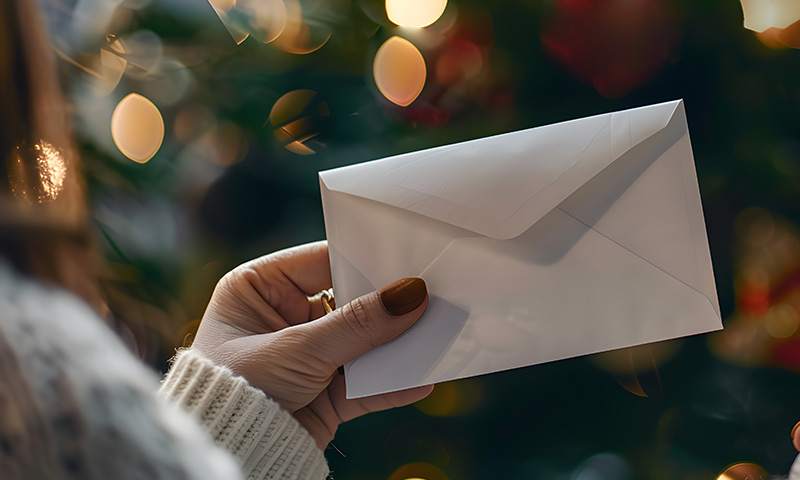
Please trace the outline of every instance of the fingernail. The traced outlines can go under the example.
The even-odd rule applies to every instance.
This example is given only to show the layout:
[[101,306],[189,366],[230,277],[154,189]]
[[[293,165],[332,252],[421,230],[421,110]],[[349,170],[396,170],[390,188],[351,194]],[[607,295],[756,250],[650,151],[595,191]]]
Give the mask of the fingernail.
[[382,303],[387,312],[393,316],[399,316],[411,312],[423,303],[427,295],[426,283],[421,278],[413,277],[399,280],[383,288],[378,292]]
[[798,422],[793,428],[791,432],[791,438],[794,439],[796,431],[797,431],[800,426],[800,422]]

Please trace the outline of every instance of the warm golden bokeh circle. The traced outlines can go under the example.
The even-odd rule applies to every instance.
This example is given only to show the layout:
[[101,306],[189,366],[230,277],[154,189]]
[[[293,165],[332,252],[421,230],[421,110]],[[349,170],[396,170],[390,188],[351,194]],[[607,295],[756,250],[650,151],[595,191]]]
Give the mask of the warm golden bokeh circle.
[[442,15],[447,5],[447,0],[386,0],[386,12],[390,21],[400,26],[409,27],[424,27],[430,25],[438,20]]
[[159,149],[163,141],[165,131],[164,122],[159,110],[151,101],[139,94],[131,93],[122,99],[115,108],[111,121],[111,131],[114,142],[119,150],[128,158],[138,163],[145,163],[151,159]]
[[421,53],[412,43],[405,39],[394,35],[386,41],[378,50],[375,56],[373,67],[374,80],[380,92],[391,102],[404,107],[410,105],[421,93],[425,85],[427,74],[425,61]]

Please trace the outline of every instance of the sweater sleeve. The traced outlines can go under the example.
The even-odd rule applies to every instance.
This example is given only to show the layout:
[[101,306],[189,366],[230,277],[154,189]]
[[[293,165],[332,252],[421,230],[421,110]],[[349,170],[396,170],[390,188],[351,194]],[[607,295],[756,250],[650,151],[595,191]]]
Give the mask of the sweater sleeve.
[[235,376],[230,370],[213,364],[190,348],[179,352],[160,389],[160,394],[192,415],[212,436],[217,444],[232,454],[238,461],[247,479],[284,479],[321,480],[327,477],[329,471],[323,454],[310,434],[287,412],[260,390],[250,386],[244,378]]

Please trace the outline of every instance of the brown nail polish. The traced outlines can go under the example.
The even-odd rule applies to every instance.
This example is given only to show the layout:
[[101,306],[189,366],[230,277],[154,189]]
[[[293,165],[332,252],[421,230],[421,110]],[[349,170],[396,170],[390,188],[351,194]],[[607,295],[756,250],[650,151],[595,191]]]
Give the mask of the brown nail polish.
[[798,422],[793,428],[791,432],[791,438],[794,439],[795,433],[798,429],[800,426],[800,422]]
[[399,280],[383,288],[378,292],[382,303],[387,312],[393,316],[399,316],[411,312],[423,303],[427,295],[427,290],[425,282],[420,278],[412,277]]

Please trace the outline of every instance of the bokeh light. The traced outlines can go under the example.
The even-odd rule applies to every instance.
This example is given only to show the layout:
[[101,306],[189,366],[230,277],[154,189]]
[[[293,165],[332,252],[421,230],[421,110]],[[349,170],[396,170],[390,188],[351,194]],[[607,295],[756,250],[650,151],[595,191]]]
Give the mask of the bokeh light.
[[155,72],[163,57],[163,44],[160,37],[152,31],[146,30],[140,30],[125,38],[125,46],[127,50],[126,58],[129,64],[136,68],[129,69],[129,75],[139,78],[146,78]]
[[627,94],[634,88],[652,79],[675,54],[678,36],[678,28],[674,9],[664,0],[645,0],[634,2],[591,0],[577,2],[566,0],[556,0],[541,30],[541,38],[544,49],[581,81],[591,84],[603,97],[618,98]]
[[728,468],[716,478],[719,480],[766,480],[769,476],[767,472],[757,464],[751,463],[738,463]]
[[126,48],[121,39],[114,35],[106,35],[106,45],[100,48],[99,54],[77,53],[70,54],[54,45],[53,49],[58,57],[77,68],[88,75],[88,82],[92,85],[94,94],[101,97],[109,94],[116,88],[123,76],[128,65]]
[[303,55],[312,53],[323,47],[331,37],[331,32],[318,25],[312,30],[304,20],[302,7],[299,0],[284,0],[286,16],[285,26],[283,30],[274,42],[274,46],[288,53]]
[[436,65],[436,80],[443,85],[448,86],[456,84],[462,80],[467,80],[473,78],[481,72],[484,66],[484,54],[478,46],[467,40],[460,39],[448,44],[437,60]]
[[114,110],[111,121],[111,131],[114,142],[119,150],[128,158],[138,163],[145,163],[151,159],[159,149],[163,141],[165,132],[163,119],[158,109],[150,100],[136,93],[131,93],[121,100]]
[[774,49],[780,49],[791,48],[800,49],[800,20],[784,28],[771,27],[761,32],[754,32],[758,39],[765,45]]
[[180,170],[180,181],[176,187],[183,201],[200,208],[211,187],[228,172],[228,168],[242,161],[248,151],[247,135],[239,125],[226,119],[216,119],[211,111],[202,106],[196,105],[182,110],[176,115],[173,127],[174,135],[186,145],[177,156],[175,163]]
[[734,278],[734,286],[736,297],[736,310],[726,321],[724,330],[709,336],[709,347],[714,354],[732,364],[752,366],[773,366],[795,371],[800,369],[800,231],[796,226],[760,207],[750,207],[742,211],[734,220],[736,261],[736,274]]
[[185,144],[187,144],[201,135],[215,125],[216,119],[213,112],[207,106],[200,104],[187,105],[180,109],[174,117],[172,131],[175,138]]
[[228,13],[236,4],[236,0],[209,0],[209,4],[210,4],[228,32],[236,44],[240,44],[249,37],[249,33],[246,32],[241,28],[229,17]]
[[328,106],[314,90],[301,89],[287,93],[277,100],[270,111],[269,122],[274,128],[274,134],[287,150],[300,155],[311,155],[317,153],[305,143],[316,136],[321,132],[325,118],[331,115]]
[[386,12],[390,21],[400,26],[411,27],[424,27],[432,24],[441,17],[447,5],[447,0],[386,0]]
[[[15,197],[25,200],[29,203],[45,203],[56,199],[62,191],[67,174],[67,164],[61,152],[51,144],[45,141],[41,141],[31,147],[18,146],[13,153],[9,167],[9,180],[12,193]],[[35,169],[34,178],[29,178],[31,174],[26,166],[30,164],[30,157],[35,158]]]
[[404,107],[410,105],[421,93],[425,84],[427,72],[424,58],[417,48],[409,41],[401,37],[393,36],[386,41],[376,52],[373,67],[374,80],[380,92],[391,102]]
[[264,43],[268,43],[273,41],[281,35],[287,24],[287,11],[283,0],[237,0],[235,9],[237,14],[241,14],[245,16],[245,23],[251,36]]
[[745,245],[749,247],[766,247],[772,239],[776,230],[775,218],[766,210],[760,207],[749,207],[741,212],[735,219],[734,226],[737,234]]
[[142,94],[163,106],[171,106],[181,101],[187,93],[194,82],[191,72],[179,61],[173,58],[164,57],[147,81],[142,84],[141,89]]
[[109,35],[107,38],[109,44],[101,49],[97,69],[98,75],[92,77],[95,90],[98,95],[103,96],[110,94],[116,87],[119,83],[129,63],[125,57],[126,53],[125,46],[121,40],[115,36]]
[[416,462],[404,465],[392,473],[387,480],[411,480],[415,479],[432,480],[449,480],[449,476],[439,468],[431,464],[423,462]]
[[465,415],[474,412],[481,404],[484,398],[484,393],[479,381],[472,379],[463,379],[465,380],[454,381],[438,384],[434,390],[428,397],[414,404],[417,409],[426,414],[432,416],[456,416]]
[[745,28],[758,32],[762,32],[772,27],[782,29],[800,20],[800,3],[796,0],[741,0],[744,17],[744,24]]
[[229,12],[232,8],[236,6],[237,2],[236,0],[209,0],[209,2],[214,9],[217,9],[223,12]]
[[602,369],[612,374],[622,388],[637,396],[647,398],[659,397],[664,391],[659,372],[659,367],[671,359],[677,352],[682,342],[681,340],[672,340],[615,350],[592,355],[589,360]]
[[764,323],[766,330],[773,338],[780,339],[788,338],[796,333],[800,324],[800,318],[797,311],[792,306],[785,304],[779,304],[774,306],[767,312]]
[[241,128],[232,122],[224,121],[214,128],[210,129],[201,139],[202,144],[206,147],[205,150],[211,154],[211,160],[223,167],[228,167],[238,163],[243,159],[248,150],[247,139]]
[[571,476],[571,480],[633,480],[633,475],[630,467],[625,459],[618,454],[609,452],[594,455],[583,461],[575,470]]

